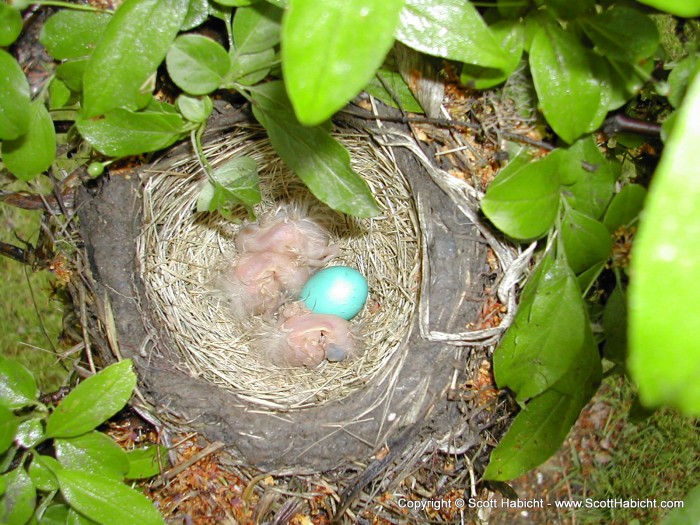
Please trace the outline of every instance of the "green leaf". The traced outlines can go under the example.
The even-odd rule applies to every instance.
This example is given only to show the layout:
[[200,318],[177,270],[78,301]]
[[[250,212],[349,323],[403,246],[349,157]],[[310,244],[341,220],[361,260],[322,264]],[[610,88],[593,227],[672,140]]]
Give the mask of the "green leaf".
[[602,272],[605,268],[607,261],[600,261],[578,275],[577,276],[577,281],[579,285],[579,289],[582,290],[583,295],[585,296],[590,288],[598,279]]
[[40,33],[39,40],[53,57],[59,60],[79,58],[90,56],[102,37],[112,17],[110,13],[99,13],[66,9],[58,12],[50,17],[43,26]]
[[0,46],[5,47],[10,46],[18,37],[21,32],[23,25],[22,17],[20,11],[16,8],[7,5],[3,3],[4,4],[0,4]]
[[604,216],[603,222],[611,233],[615,232],[619,227],[631,225],[637,220],[639,215],[642,210],[647,193],[646,189],[642,186],[637,184],[627,184],[614,196]]
[[232,25],[232,30],[236,54],[242,54],[257,53],[268,50],[279,44],[281,36],[281,26],[282,10],[266,2],[260,2],[250,7],[242,7],[236,10]]
[[0,404],[0,454],[4,453],[13,443],[19,423],[13,412],[4,405]]
[[158,113],[168,115],[178,115],[178,110],[175,105],[162,101],[158,100],[152,97],[148,104],[145,108],[145,112]]
[[66,525],[69,513],[69,507],[62,504],[55,504],[49,506],[39,520],[37,525]]
[[19,179],[28,181],[49,168],[54,160],[56,151],[56,137],[54,125],[50,115],[42,100],[35,100],[31,106],[29,127],[26,133],[16,139],[3,141],[2,148],[2,159],[6,167]]
[[80,59],[68,60],[59,65],[56,69],[56,73],[57,77],[64,81],[67,86],[74,92],[79,93],[83,91],[83,80],[89,60],[88,58],[82,58]]
[[4,494],[0,499],[0,523],[11,525],[22,525],[28,522],[34,511],[36,499],[36,491],[29,476],[21,466],[11,471],[3,476],[6,480],[6,489]]
[[513,19],[517,19],[524,15],[531,6],[527,4],[515,3],[510,0],[496,0],[497,9],[499,14],[504,18]]
[[400,107],[405,111],[416,113],[424,113],[423,109],[400,74],[398,72],[386,69],[379,69],[376,74],[370,82],[364,89],[368,93],[377,98],[386,104],[395,107]]
[[4,405],[11,410],[18,409],[31,404],[35,403],[39,392],[33,374],[17,361],[15,360],[0,356],[0,404]]
[[472,3],[461,0],[407,0],[404,8],[401,12],[400,23],[396,33],[397,39],[412,48],[427,54],[489,68],[502,69],[508,67],[509,59],[505,52],[499,47],[499,43]]
[[210,13],[212,17],[217,18],[221,20],[229,27],[231,23],[232,13],[232,8],[220,4],[213,1],[209,5]]
[[58,490],[58,481],[52,471],[43,463],[41,459],[36,459],[36,454],[28,470],[28,474],[36,488],[42,491],[51,491]]
[[525,287],[517,313],[513,323],[506,332],[494,355],[494,375],[499,387],[508,387],[516,393],[517,400],[523,401],[536,396],[550,388],[562,378],[580,353],[588,325],[585,308],[576,279],[564,260],[547,256]]
[[575,274],[579,274],[595,265],[608,259],[612,248],[612,238],[607,228],[600,222],[583,213],[568,208],[565,213],[560,232],[568,264]]
[[268,75],[272,66],[278,63],[279,59],[276,55],[274,48],[280,41],[280,26],[282,10],[266,2],[260,2],[250,7],[237,8],[232,27],[234,46],[230,51],[231,65],[226,83],[233,82],[244,85],[253,85],[258,83]]
[[525,52],[529,54],[534,38],[542,29],[546,25],[559,24],[552,10],[544,10],[538,10],[534,12],[530,12],[523,18],[522,22],[524,26],[525,42],[524,48]]
[[54,445],[56,452],[56,457],[64,468],[86,471],[108,478],[122,481],[129,469],[129,460],[125,451],[108,436],[96,431],[89,433],[71,438],[59,439],[54,439]]
[[460,82],[474,89],[488,89],[506,81],[519,65],[524,47],[524,25],[517,20],[500,20],[489,27],[499,44],[499,48],[505,51],[508,61],[502,68],[496,68],[484,67],[471,64],[463,64],[460,77]]
[[563,30],[554,23],[546,23],[534,36],[530,50],[529,62],[533,80],[543,114],[552,128],[564,141],[571,143],[580,136],[599,128],[603,121],[607,112],[606,97],[603,88],[594,73],[594,67],[587,51],[573,34]]
[[529,163],[522,167],[518,163],[514,169],[509,169],[510,165],[502,170],[490,185],[481,203],[483,212],[495,226],[508,235],[517,239],[534,239],[544,236],[553,225],[559,206],[559,185],[557,156],[554,152],[543,159]]
[[167,54],[166,63],[169,75],[175,84],[189,94],[198,95],[204,95],[212,92],[220,86],[230,67],[230,61],[228,53],[220,44],[209,38],[200,35],[190,34],[180,36],[176,39]]
[[682,105],[652,182],[635,242],[635,249],[630,268],[632,277],[629,288],[630,342],[629,371],[637,383],[641,402],[649,407],[669,403],[692,417],[700,415],[700,333],[700,307],[694,285],[700,278],[700,184],[700,151],[698,147],[700,138],[700,75],[696,75]]
[[361,91],[381,65],[394,40],[394,33],[404,0],[345,0],[341,2],[334,0],[290,0],[282,25],[282,67],[289,96],[299,121],[307,125],[317,125],[328,119]]
[[192,122],[199,123],[205,122],[211,114],[213,110],[213,103],[209,97],[197,98],[181,94],[176,101],[176,106],[178,110],[183,116],[186,119]]
[[670,72],[667,80],[669,87],[668,101],[674,108],[678,108],[681,104],[690,81],[698,68],[698,57],[694,52],[680,61]]
[[27,132],[32,114],[29,85],[22,69],[14,58],[4,50],[0,49],[0,77],[2,81],[0,85],[0,140],[10,140],[15,139]]
[[126,476],[129,479],[143,479],[152,477],[160,473],[162,469],[168,465],[167,448],[160,445],[155,445],[132,450],[127,453],[129,461],[129,470]]
[[44,428],[42,423],[42,419],[28,419],[21,423],[17,431],[16,440],[19,445],[25,448],[30,448],[35,446],[44,439]]
[[[578,0],[574,2],[570,0],[546,0],[545,5],[547,9],[551,9],[556,14],[557,18],[561,18],[567,20],[575,20],[583,15],[587,12],[594,11],[596,6],[595,0]],[[543,4],[541,0],[536,3]]]
[[619,284],[610,295],[605,305],[603,316],[603,328],[605,336],[605,344],[603,348],[603,354],[605,358],[621,366],[625,365],[627,353],[627,314],[626,295]]
[[662,124],[660,136],[663,143],[667,142],[677,119],[678,110],[671,112],[671,113]]
[[244,85],[255,85],[264,79],[269,73],[273,64],[278,61],[274,49],[271,48],[260,52],[249,54],[243,54],[233,53],[231,56],[231,67],[228,73],[226,84],[233,82]]
[[56,472],[62,495],[71,506],[85,516],[101,524],[138,523],[143,525],[164,524],[165,522],[151,501],[142,494],[120,482],[94,474],[68,469],[61,469]]
[[93,525],[98,522],[89,519],[73,509],[70,509],[68,513],[68,518],[65,525]]
[[57,438],[78,436],[92,430],[115,414],[124,407],[130,398],[136,385],[136,376],[133,371],[131,360],[125,360],[109,366],[81,383],[64,398],[52,414],[48,417],[45,436]]
[[69,102],[72,93],[64,81],[54,76],[49,86],[49,109],[53,110],[62,108]]
[[100,115],[119,107],[136,110],[146,105],[153,87],[156,70],[163,60],[185,18],[189,4],[189,0],[129,0],[121,5],[110,21],[104,34],[91,56],[84,76],[84,115],[90,117]]
[[605,57],[624,61],[637,62],[654,54],[659,43],[659,35],[655,24],[648,16],[638,9],[621,6],[613,6],[613,7],[589,17],[582,18],[579,22],[584,31],[594,44],[597,51]]
[[207,184],[200,193],[197,204],[197,211],[221,211],[232,205],[243,204],[250,213],[253,206],[261,200],[259,185],[257,162],[253,158],[244,156],[232,159],[217,167],[212,174],[214,181],[207,181]]
[[219,166],[216,167],[212,175],[215,180],[233,194],[241,201],[251,206],[260,202],[261,196],[259,186],[257,161],[250,157],[242,156],[227,161]]
[[598,148],[592,135],[577,141],[558,156],[560,177],[562,182],[562,195],[567,201],[571,207],[596,219],[601,219],[612,197],[614,191],[616,176],[613,170],[613,164],[604,157]]
[[602,374],[600,361],[590,328],[586,325],[583,345],[572,365],[556,384],[530,401],[524,409],[517,415],[508,431],[491,454],[490,462],[484,474],[484,479],[502,481],[516,478],[542,463],[559,449],[577,418],[581,410],[597,390]]
[[617,109],[624,105],[629,99],[638,94],[651,76],[652,71],[654,67],[654,62],[650,60],[640,65],[635,64],[612,59],[606,61],[600,60],[601,62],[607,64],[607,73],[598,75],[600,79],[604,79],[607,74],[609,86],[609,100],[607,105],[609,112]]
[[98,151],[106,155],[120,157],[160,150],[169,146],[181,138],[187,131],[186,123],[179,114],[167,114],[160,112],[149,111],[143,112],[134,112],[124,109],[115,109],[99,118],[87,118],[79,113],[76,124],[81,135]]
[[212,0],[215,2],[222,5],[234,7],[249,6],[258,0]]
[[682,17],[690,18],[700,16],[700,0],[636,0],[642,3],[648,5],[660,10]]
[[688,525],[697,521],[697,517],[700,516],[700,485],[697,485],[690,491],[684,499],[684,503],[682,507],[672,510],[660,523],[660,525]]
[[190,30],[200,25],[208,18],[210,10],[209,9],[209,0],[190,0],[188,10],[182,25],[181,30],[186,31]]
[[[226,207],[229,203],[226,198],[226,195],[221,193],[221,190],[217,187],[221,185],[212,184],[210,180],[205,180],[199,193],[196,205],[196,211],[200,213],[220,211],[226,211]],[[230,203],[235,205],[236,201],[234,200]],[[219,193],[217,193],[217,189],[219,189]]]
[[341,212],[360,217],[375,217],[380,211],[366,182],[352,169],[348,152],[320,126],[306,127],[300,124],[292,111],[281,82],[271,82],[252,89],[253,109],[254,116],[267,130],[272,146],[286,164],[299,176],[314,195],[332,208]]

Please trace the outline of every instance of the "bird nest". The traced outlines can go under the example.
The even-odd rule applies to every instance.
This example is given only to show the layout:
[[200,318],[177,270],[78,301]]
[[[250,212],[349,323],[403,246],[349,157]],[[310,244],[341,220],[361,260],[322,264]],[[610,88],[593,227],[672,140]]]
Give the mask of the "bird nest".
[[351,323],[363,349],[357,358],[333,363],[326,361],[316,368],[272,366],[258,350],[268,336],[270,320],[260,316],[234,317],[225,306],[225,297],[215,291],[216,272],[236,257],[235,238],[245,223],[245,213],[239,216],[243,222],[228,219],[218,213],[197,213],[197,200],[206,176],[199,160],[192,156],[180,158],[163,170],[156,168],[145,174],[143,197],[143,229],[137,240],[137,255],[150,309],[156,323],[164,328],[181,357],[180,364],[190,376],[201,378],[227,390],[247,402],[269,409],[286,410],[322,405],[348,396],[390,369],[386,366],[405,340],[413,322],[420,276],[420,233],[414,200],[408,183],[386,149],[367,146],[367,136],[345,131],[335,136],[350,151],[353,168],[367,181],[382,213],[376,218],[361,219],[339,214],[317,200],[275,153],[266,136],[258,127],[246,125],[207,145],[203,151],[213,167],[240,156],[252,157],[258,164],[262,202],[254,209],[259,217],[283,207],[305,210],[305,214],[327,228],[338,255],[329,263],[356,267],[369,281],[369,303]]
[[[205,140],[205,155],[214,168],[243,154],[257,160],[263,200],[255,210],[259,218],[271,217],[280,206],[301,210],[328,230],[337,254],[328,264],[352,266],[364,274],[369,282],[369,300],[360,315],[350,321],[360,352],[350,360],[309,368],[272,365],[259,350],[272,326],[280,333],[280,311],[244,317],[234,316],[219,285],[222,269],[237,259],[236,237],[249,220],[244,210],[231,221],[217,214],[197,212],[196,202],[206,177],[190,144],[179,145],[148,167],[118,172],[80,190],[76,200],[90,269],[96,280],[91,285],[99,323],[93,331],[101,344],[97,347],[102,360],[132,358],[139,373],[141,398],[160,419],[175,428],[186,428],[229,446],[237,459],[260,468],[319,472],[354,464],[387,447],[392,452],[371,469],[372,473],[394,461],[421,435],[420,442],[446,451],[472,445],[467,418],[487,430],[505,409],[501,396],[485,399],[471,391],[491,388],[476,377],[488,362],[492,347],[513,318],[516,285],[529,260],[528,253],[519,255],[488,231],[478,215],[478,190],[434,165],[429,154],[399,125],[371,125],[351,119],[336,124],[335,137],[349,150],[354,168],[367,182],[381,210],[380,216],[365,220],[336,213],[314,198],[276,155],[263,131],[243,113],[232,113]],[[494,410],[485,410],[481,401],[498,404]],[[106,330],[106,340],[99,338],[99,330]]]

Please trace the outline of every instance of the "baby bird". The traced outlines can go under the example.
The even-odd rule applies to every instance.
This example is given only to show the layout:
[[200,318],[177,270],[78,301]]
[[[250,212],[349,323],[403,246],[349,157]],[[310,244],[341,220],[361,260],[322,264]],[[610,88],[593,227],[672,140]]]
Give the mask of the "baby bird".
[[233,315],[238,318],[254,315],[271,316],[288,296],[297,295],[310,276],[313,268],[322,266],[337,253],[337,249],[330,245],[330,233],[313,219],[302,217],[293,219],[290,212],[281,208],[275,215],[261,219],[260,223],[249,224],[241,228],[234,242],[239,253],[231,265],[223,270],[218,285]]
[[230,269],[221,276],[220,286],[233,314],[240,318],[250,315],[270,314],[279,307],[284,297],[284,292],[298,293],[310,276],[310,269],[306,266],[300,265],[292,255],[273,252],[250,252],[239,255]]
[[286,319],[279,327],[272,339],[268,341],[267,354],[271,361],[279,366],[305,366],[309,368],[315,368],[325,359],[331,362],[337,362],[346,359],[356,352],[356,342],[351,330],[350,323],[336,315],[312,313],[306,310],[298,309],[295,313]]
[[259,224],[250,224],[242,228],[239,232],[235,242],[237,250],[241,252],[271,252],[291,254],[297,257],[300,263],[314,267],[324,266],[337,252],[336,247],[331,245],[329,232],[315,221],[306,217],[292,220],[288,212],[280,210],[274,217],[263,218]]

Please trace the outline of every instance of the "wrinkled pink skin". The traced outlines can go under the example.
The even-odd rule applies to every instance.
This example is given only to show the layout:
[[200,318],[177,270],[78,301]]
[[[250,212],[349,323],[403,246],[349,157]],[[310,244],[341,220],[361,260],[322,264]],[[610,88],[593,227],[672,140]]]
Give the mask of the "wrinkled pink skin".
[[315,267],[323,266],[331,258],[336,255],[336,247],[329,246],[330,238],[328,232],[313,220],[306,218],[295,220],[285,217],[268,220],[264,220],[261,225],[255,224],[249,224],[240,230],[236,239],[236,247],[239,252],[271,252],[289,254],[293,254],[304,264]]
[[236,260],[225,283],[225,290],[232,301],[239,302],[242,308],[238,315],[252,314],[256,315],[268,313],[276,309],[281,303],[283,292],[298,293],[309,278],[310,272],[308,267],[299,265],[295,258],[290,254],[284,254],[273,252],[252,252],[239,255]]
[[[260,287],[262,292],[274,293],[282,289],[298,293],[309,278],[309,269],[298,264],[291,255],[268,252],[254,253],[245,253],[239,256],[233,272],[234,276],[250,287]],[[273,281],[277,286],[268,288],[269,281]]]
[[235,316],[242,317],[249,315],[272,315],[285,298],[285,294],[294,295],[298,293],[311,275],[312,268],[325,265],[338,251],[335,247],[329,246],[330,234],[311,218],[290,219],[288,210],[282,208],[275,216],[261,219],[260,224],[250,224],[241,228],[234,242],[239,253],[229,270],[224,273],[223,290]]
[[355,344],[350,330],[350,323],[338,316],[326,314],[319,314],[303,312],[289,317],[282,325],[281,330],[285,335],[282,344],[280,359],[289,366],[306,366],[310,368],[316,367],[325,359],[335,362],[345,359],[353,352]]

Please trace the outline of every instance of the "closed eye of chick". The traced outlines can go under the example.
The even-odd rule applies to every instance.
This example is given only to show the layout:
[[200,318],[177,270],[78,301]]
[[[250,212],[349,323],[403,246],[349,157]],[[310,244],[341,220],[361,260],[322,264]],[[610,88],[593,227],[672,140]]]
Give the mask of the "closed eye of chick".
[[304,311],[300,311],[288,318],[278,327],[274,328],[269,337],[261,337],[260,341],[265,343],[263,350],[271,362],[279,366],[305,366],[309,368],[315,368],[325,359],[332,362],[342,361],[356,353],[356,340],[351,330],[350,323],[338,316],[329,314],[317,314]]

